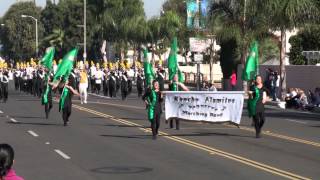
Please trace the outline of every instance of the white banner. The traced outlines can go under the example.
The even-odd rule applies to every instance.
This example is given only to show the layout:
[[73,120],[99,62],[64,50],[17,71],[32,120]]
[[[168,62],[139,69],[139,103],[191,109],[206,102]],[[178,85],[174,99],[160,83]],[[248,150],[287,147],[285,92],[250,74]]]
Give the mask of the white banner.
[[220,122],[225,122],[230,121],[237,124],[240,124],[242,114],[244,99],[244,91],[231,91],[209,92],[205,91],[173,92],[167,91],[165,98],[165,109],[166,119],[177,118],[187,120],[197,121]]

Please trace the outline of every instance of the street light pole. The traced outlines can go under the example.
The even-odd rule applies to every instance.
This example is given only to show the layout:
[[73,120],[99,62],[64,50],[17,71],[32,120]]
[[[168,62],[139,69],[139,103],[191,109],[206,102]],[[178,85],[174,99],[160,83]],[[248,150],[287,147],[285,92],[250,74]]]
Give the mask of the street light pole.
[[36,57],[38,57],[38,21],[35,17],[27,15],[23,15],[25,14],[21,15],[22,18],[31,18],[35,21],[36,27]]
[[83,56],[84,60],[85,61],[87,57],[87,53],[86,44],[87,44],[86,33],[87,29],[86,31],[86,0],[84,0],[84,52]]

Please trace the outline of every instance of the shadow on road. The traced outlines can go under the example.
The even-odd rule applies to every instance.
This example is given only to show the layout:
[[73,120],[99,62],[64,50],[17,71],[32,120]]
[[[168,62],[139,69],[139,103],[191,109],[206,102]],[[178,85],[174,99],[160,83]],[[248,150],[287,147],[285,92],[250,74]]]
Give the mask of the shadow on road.
[[291,112],[284,112],[278,113],[280,112],[275,113],[267,112],[266,115],[266,117],[283,118],[290,119],[290,118],[299,120],[304,121],[302,120],[316,121],[320,121],[320,115],[306,114],[297,113]]
[[131,174],[144,173],[149,172],[153,170],[152,168],[142,167],[123,166],[116,166],[114,167],[105,167],[93,169],[91,171],[96,173],[109,174]]
[[19,122],[15,123],[10,121],[11,122],[7,122],[8,124],[23,125],[27,125],[42,126],[63,126],[62,122],[61,124],[44,123],[33,123]]
[[11,116],[14,118],[28,119],[44,119],[44,117],[34,116]]
[[131,128],[133,127],[136,128],[138,127],[139,128],[148,128],[150,127],[142,126],[137,126],[125,125],[121,125],[107,124],[108,125],[104,125],[102,126],[113,127],[123,127],[128,128],[126,127]]
[[119,138],[134,139],[151,139],[152,135],[130,135],[126,136],[120,135],[99,135],[103,137]]
[[161,136],[165,136],[172,137],[170,136],[185,137],[193,137],[210,136],[220,136],[237,137],[254,138],[253,136],[245,135],[240,135],[225,133],[216,133],[218,132],[213,133],[205,132],[206,133],[200,132],[194,132],[196,133],[181,134],[177,134],[163,135],[159,135]]

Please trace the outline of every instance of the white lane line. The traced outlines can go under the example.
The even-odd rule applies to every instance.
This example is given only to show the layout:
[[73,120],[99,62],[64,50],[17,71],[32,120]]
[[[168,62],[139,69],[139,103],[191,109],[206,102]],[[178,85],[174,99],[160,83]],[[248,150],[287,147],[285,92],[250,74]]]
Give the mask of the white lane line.
[[294,120],[289,119],[285,119],[288,121],[302,124],[308,124],[306,122]]
[[18,121],[13,118],[10,118],[10,121],[14,123],[18,123]]
[[65,159],[70,160],[68,159],[72,159],[70,157],[60,150],[58,149],[53,150]]
[[28,133],[35,137],[39,137],[40,136],[33,131],[29,130]]
[[3,111],[0,110],[0,114],[3,114]]

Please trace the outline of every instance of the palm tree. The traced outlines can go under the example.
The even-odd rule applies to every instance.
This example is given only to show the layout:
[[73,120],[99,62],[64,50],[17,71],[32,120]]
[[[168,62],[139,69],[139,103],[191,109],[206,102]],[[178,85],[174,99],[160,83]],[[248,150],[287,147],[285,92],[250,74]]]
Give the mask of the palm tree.
[[[234,58],[236,58],[238,52],[240,56],[240,61],[244,69],[245,62],[247,55],[248,49],[250,44],[253,40],[258,39],[264,38],[268,30],[268,29],[265,17],[260,12],[259,8],[262,4],[263,0],[226,0],[222,1],[216,1],[211,4],[210,11],[210,17],[211,31],[216,34],[222,45],[221,51],[225,51],[223,48],[237,48],[232,50],[233,49],[226,50],[236,54],[227,57],[233,58],[233,62],[222,58],[226,56],[220,56],[221,65],[223,70],[224,79],[229,79],[229,78],[236,63]],[[246,84],[244,81],[243,87],[246,89]],[[223,61],[228,61],[228,63],[224,63]],[[239,52],[236,50],[239,49]]]
[[309,22],[311,22],[318,17],[318,1],[314,0],[265,0],[264,9],[263,13],[269,17],[269,25],[272,30],[279,31],[281,32],[280,39],[281,44],[280,51],[280,74],[281,90],[282,98],[286,97],[285,96],[286,90],[286,73],[284,59],[285,61],[286,51],[286,31],[291,30],[295,28],[300,28],[304,26]]
[[65,40],[65,32],[63,30],[59,29],[55,29],[51,32],[53,33],[49,35],[42,40],[42,42],[44,45],[44,47],[47,47],[48,45],[53,46],[58,49],[57,53],[58,51],[62,57],[62,51]]

